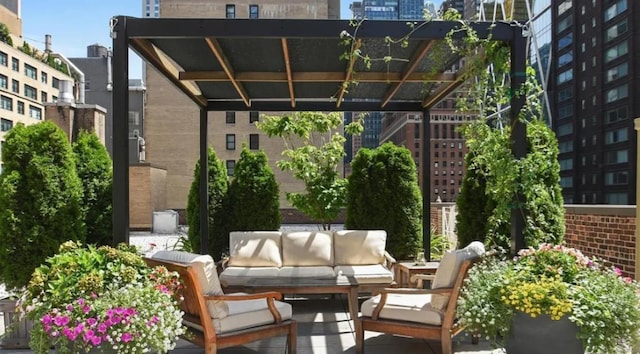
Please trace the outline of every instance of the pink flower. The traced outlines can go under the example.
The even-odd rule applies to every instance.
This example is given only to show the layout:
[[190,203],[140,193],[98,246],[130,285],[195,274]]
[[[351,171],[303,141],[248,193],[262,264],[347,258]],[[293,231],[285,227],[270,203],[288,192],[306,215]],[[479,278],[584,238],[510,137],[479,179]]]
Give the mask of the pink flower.
[[619,276],[623,275],[622,274],[622,272],[620,268],[616,267],[614,267],[614,272]]
[[132,340],[132,337],[130,333],[126,332],[124,333],[123,333],[121,338],[124,343],[126,343]]

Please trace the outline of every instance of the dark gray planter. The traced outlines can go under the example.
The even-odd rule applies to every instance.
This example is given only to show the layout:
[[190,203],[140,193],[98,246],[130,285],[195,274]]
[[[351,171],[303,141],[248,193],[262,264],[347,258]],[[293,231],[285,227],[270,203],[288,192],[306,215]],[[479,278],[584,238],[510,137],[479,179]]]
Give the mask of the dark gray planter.
[[579,328],[565,316],[559,320],[553,320],[547,315],[540,315],[535,318],[530,317],[529,315],[518,311],[514,316],[508,338],[505,347],[507,354],[584,354],[585,351],[582,342],[577,337]]

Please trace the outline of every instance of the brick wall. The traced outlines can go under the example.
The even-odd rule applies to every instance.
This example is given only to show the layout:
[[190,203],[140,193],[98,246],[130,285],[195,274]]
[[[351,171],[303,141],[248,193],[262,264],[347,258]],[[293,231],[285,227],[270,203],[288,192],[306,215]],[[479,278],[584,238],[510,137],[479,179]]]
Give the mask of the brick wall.
[[[581,250],[587,257],[596,257],[608,262],[622,270],[624,275],[633,277],[635,273],[636,211],[636,206],[598,205],[565,205],[565,223],[566,227],[565,240],[567,246]],[[439,228],[442,224],[442,206],[452,206],[453,203],[443,203],[431,206],[431,223]]]

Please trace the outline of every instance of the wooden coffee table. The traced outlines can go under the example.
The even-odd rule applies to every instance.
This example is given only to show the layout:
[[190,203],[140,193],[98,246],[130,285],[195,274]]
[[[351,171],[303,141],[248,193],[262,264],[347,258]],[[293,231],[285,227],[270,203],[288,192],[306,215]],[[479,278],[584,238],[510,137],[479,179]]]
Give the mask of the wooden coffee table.
[[413,275],[418,274],[435,274],[436,271],[439,265],[439,262],[427,262],[423,264],[417,264],[414,262],[410,262],[399,262],[395,264],[395,278],[397,283],[399,287],[416,287],[416,283],[412,278]]
[[356,279],[352,277],[341,276],[334,278],[320,278],[298,277],[256,278],[249,281],[245,287],[250,292],[273,291],[279,292],[285,294],[337,294],[342,293],[347,294],[349,311],[351,319],[354,320],[358,318],[358,283]]

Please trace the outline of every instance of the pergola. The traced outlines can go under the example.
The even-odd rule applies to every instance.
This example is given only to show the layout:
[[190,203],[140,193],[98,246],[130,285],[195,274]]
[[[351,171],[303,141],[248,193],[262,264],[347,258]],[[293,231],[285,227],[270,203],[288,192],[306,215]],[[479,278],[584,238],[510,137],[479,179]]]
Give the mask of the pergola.
[[[411,27],[404,21],[364,21],[356,27],[344,20],[145,18],[118,16],[112,19],[113,57],[113,144],[114,173],[113,190],[113,230],[115,243],[129,241],[128,118],[128,49],[132,49],[190,98],[200,108],[200,210],[201,250],[208,249],[207,169],[208,125],[207,111],[283,111],[421,112],[424,118],[421,147],[424,196],[430,185],[430,125],[428,120],[430,109],[463,82],[463,75],[445,70],[458,59],[449,51],[435,50],[451,30],[455,40],[466,35],[460,22],[435,20],[427,22],[415,22]],[[525,79],[527,31],[517,23],[497,22],[471,22],[471,26],[480,38],[505,42],[511,49],[511,92],[516,92]],[[511,99],[512,151],[518,159],[526,155],[526,127],[516,119],[524,103],[524,97],[515,94]],[[348,55],[346,60],[339,58],[350,50],[341,43],[340,35],[344,30],[354,36],[353,48],[374,59],[389,56],[406,60],[374,60],[368,69],[362,61]],[[512,249],[524,248],[524,217],[515,207],[512,213]],[[430,200],[423,198],[423,225],[430,225]],[[426,257],[430,256],[430,227],[424,227],[423,237]],[[406,37],[405,45],[391,43],[386,39]],[[358,85],[346,85],[355,80]]]

